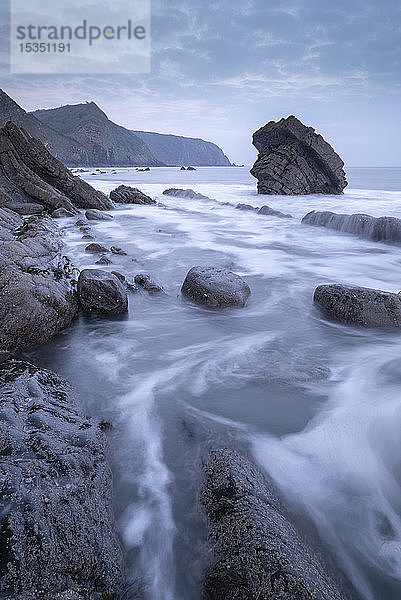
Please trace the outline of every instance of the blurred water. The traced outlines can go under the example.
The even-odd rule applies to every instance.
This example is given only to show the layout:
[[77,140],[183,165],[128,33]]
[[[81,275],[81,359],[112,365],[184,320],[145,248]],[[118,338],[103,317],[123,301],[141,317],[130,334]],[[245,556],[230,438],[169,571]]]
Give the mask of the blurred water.
[[[202,570],[207,562],[204,525],[196,504],[200,456],[208,446],[223,443],[248,447],[302,519],[311,519],[324,545],[366,600],[395,600],[401,597],[401,370],[400,332],[355,329],[327,322],[312,305],[314,287],[326,282],[342,282],[393,291],[401,290],[401,254],[398,246],[371,242],[354,236],[300,224],[300,218],[312,209],[401,216],[401,169],[348,169],[349,187],[342,196],[274,197],[256,195],[254,179],[243,168],[201,168],[190,173],[167,167],[141,173],[129,168],[83,177],[105,193],[122,183],[133,185],[154,197],[165,206],[121,206],[113,211],[114,221],[92,224],[98,243],[121,246],[129,255],[112,257],[113,264],[104,268],[131,275],[145,271],[164,286],[167,296],[130,295],[129,315],[113,320],[85,315],[47,346],[32,353],[34,359],[68,377],[78,388],[89,412],[113,423],[110,438],[114,459],[116,509],[131,571],[144,581],[144,597],[150,600],[198,600]],[[184,302],[179,290],[188,269],[197,264],[225,266],[245,277],[253,292],[247,307],[241,310],[209,311]],[[68,253],[79,267],[94,266],[74,219],[62,221]],[[264,204],[293,215],[294,219],[280,219],[234,209],[238,202],[260,206]],[[188,200],[161,195],[167,187],[193,188],[212,200]]]

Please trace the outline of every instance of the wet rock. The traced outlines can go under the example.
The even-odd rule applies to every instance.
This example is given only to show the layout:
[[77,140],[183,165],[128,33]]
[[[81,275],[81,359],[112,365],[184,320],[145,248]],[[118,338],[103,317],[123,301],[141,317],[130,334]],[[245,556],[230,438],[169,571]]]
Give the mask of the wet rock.
[[95,239],[95,237],[89,233],[84,233],[86,234],[82,235],[82,239],[86,239],[87,240],[91,239]]
[[22,349],[46,342],[71,323],[78,311],[78,302],[73,283],[74,271],[69,262],[62,254],[63,245],[56,225],[49,219],[34,217],[29,221],[19,227],[17,237],[0,245],[0,349]]
[[184,296],[198,304],[213,308],[220,308],[233,306],[238,307],[243,307],[251,293],[249,286],[240,276],[227,270],[213,267],[208,267],[194,266],[188,273],[182,286],[181,291]]
[[108,249],[101,245],[97,243],[91,243],[85,247],[85,251],[87,252],[94,253],[99,253],[108,252]]
[[51,216],[54,218],[59,218],[70,217],[74,216],[75,212],[75,211],[68,210],[65,208],[58,208],[53,211],[52,210]]
[[78,227],[83,227],[88,226],[88,224],[86,220],[82,219],[78,219],[75,223]]
[[166,195],[176,197],[192,199],[206,200],[210,200],[210,198],[202,194],[196,192],[192,189],[186,189],[170,188],[163,191],[163,195]]
[[78,176],[74,176],[60,161],[53,156],[39,140],[31,137],[21,128],[10,121],[0,131],[0,190],[10,198],[13,203],[24,204],[32,202],[38,203],[50,211],[61,207],[74,212],[74,207],[106,209],[111,207],[111,203],[103,193],[96,190]]
[[114,190],[110,194],[110,199],[114,202],[118,203],[131,204],[154,204],[157,202],[139,190],[139,189],[124,185],[120,185]]
[[164,293],[163,288],[150,278],[150,276],[146,274],[137,274],[134,278],[135,283],[137,284],[151,294],[157,294]]
[[323,194],[340,194],[347,185],[343,162],[340,157],[328,143],[311,127],[307,127],[293,115],[276,122],[272,121],[253,134],[253,143],[260,153],[250,173],[258,180],[258,194],[280,194],[293,195],[322,193]]
[[117,596],[122,586],[123,578],[122,552],[116,531],[112,510],[112,476],[105,457],[105,438],[97,424],[80,413],[72,390],[68,383],[53,373],[16,358],[7,357],[0,363],[0,394],[2,398],[0,421],[0,494],[1,502],[0,523],[2,558],[0,565],[1,596],[15,600],[64,599],[84,600]]
[[388,242],[399,244],[401,243],[401,219],[394,217],[375,217],[364,214],[339,214],[328,211],[312,211],[303,217],[302,223],[305,224],[324,227],[345,233],[352,233],[369,240]]
[[189,166],[187,168],[188,171],[195,171],[196,169],[195,167]]
[[106,256],[102,256],[103,257],[99,257],[101,258],[94,263],[96,264],[103,265],[112,264],[112,261]]
[[185,166],[181,166],[180,170],[183,171],[181,170],[186,170],[186,167]]
[[248,211],[255,211],[258,209],[251,205],[243,203],[238,203],[235,208],[239,210]]
[[5,208],[0,208],[0,241],[7,241],[15,239],[15,233],[18,228],[22,226],[24,222],[20,216],[14,212],[9,209]]
[[312,600],[345,600],[346,596],[323,560],[291,522],[282,506],[272,485],[251,462],[236,452],[226,449],[211,452],[203,468],[203,480],[200,499],[208,518],[210,551],[213,557],[213,562],[206,575],[203,588],[203,599],[208,600],[224,600],[228,599],[249,600],[261,599]]
[[80,274],[77,288],[79,300],[84,311],[89,312],[112,314],[125,312],[128,307],[128,301],[125,287],[117,277],[106,271],[98,269],[84,269]]
[[292,215],[283,213],[283,212],[274,209],[266,205],[263,206],[257,210],[257,214],[261,215],[270,216],[275,216],[281,218],[292,218]]
[[111,271],[112,274],[118,278],[121,282],[125,284],[127,280],[126,279],[125,275],[124,275],[119,272],[115,271]]
[[369,288],[333,284],[317,286],[314,295],[314,302],[322,311],[324,315],[333,320],[346,324],[360,326],[389,328],[401,326],[401,295]]
[[43,213],[44,207],[37,203],[29,202],[23,204],[15,202],[8,201],[10,202],[0,202],[0,206],[3,208],[6,208],[18,214],[23,215],[35,215]]
[[127,252],[126,252],[119,247],[111,246],[111,248],[110,249],[113,254],[118,255],[127,255]]
[[89,220],[109,220],[113,219],[113,216],[104,212],[94,209],[90,209],[92,210],[87,210],[85,213],[86,218]]

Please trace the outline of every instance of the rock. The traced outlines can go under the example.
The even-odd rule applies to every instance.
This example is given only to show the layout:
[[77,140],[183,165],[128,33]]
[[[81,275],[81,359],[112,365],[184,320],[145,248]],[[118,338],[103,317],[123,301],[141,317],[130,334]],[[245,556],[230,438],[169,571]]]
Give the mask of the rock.
[[92,210],[87,210],[85,213],[86,218],[89,220],[109,220],[113,219],[113,216],[107,213],[94,209],[90,209]]
[[118,203],[131,204],[154,204],[157,202],[139,190],[139,189],[124,185],[120,185],[114,190],[110,194],[110,199],[114,202]]
[[256,211],[258,207],[254,207],[251,205],[243,203],[238,203],[235,208],[239,210],[250,211]]
[[195,167],[189,166],[187,168],[188,171],[195,171],[196,169]]
[[85,247],[85,251],[92,253],[99,253],[108,252],[108,249],[101,245],[97,243],[91,243]]
[[134,278],[135,283],[137,284],[151,294],[155,294],[164,293],[164,289],[151,279],[149,275],[145,274],[137,274]]
[[18,237],[0,245],[0,349],[23,349],[46,342],[71,323],[77,314],[79,306],[73,283],[74,271],[69,262],[62,254],[63,245],[57,228],[51,220],[33,216],[31,221],[26,223],[19,228]]
[[0,241],[9,241],[15,239],[17,229],[22,226],[24,222],[20,216],[14,212],[9,209],[5,208],[0,208]]
[[102,256],[100,259],[95,262],[95,264],[104,265],[108,264],[112,264],[112,261],[106,256]]
[[229,599],[248,600],[263,599],[280,600],[343,600],[347,598],[331,571],[322,558],[310,545],[289,519],[272,485],[250,461],[236,452],[228,449],[221,449],[211,452],[204,466],[200,500],[208,518],[209,526],[209,543],[213,561],[204,579],[203,594],[204,600],[224,600]]
[[50,211],[61,207],[74,212],[74,207],[106,209],[111,207],[111,203],[103,193],[96,190],[78,176],[74,176],[58,159],[53,156],[39,140],[31,137],[27,133],[9,120],[4,127],[0,129],[0,189],[10,198],[13,203],[24,204],[32,202],[38,203]]
[[276,122],[272,121],[253,134],[253,143],[260,153],[250,173],[258,180],[258,194],[274,194],[297,195],[322,193],[323,194],[340,194],[347,185],[343,162],[340,157],[326,141],[311,127],[306,127],[293,115]]
[[345,324],[372,327],[381,327],[385,328],[401,326],[401,295],[384,291],[361,287],[347,286],[336,284],[318,286],[314,293],[314,302],[328,318]]
[[282,218],[292,218],[292,215],[283,213],[283,212],[274,209],[266,205],[263,206],[257,210],[257,214],[261,215],[270,216],[276,216]]
[[44,208],[41,204],[29,202],[23,204],[21,203],[13,202],[11,200],[7,201],[0,202],[0,206],[3,208],[6,208],[18,214],[23,215],[34,215],[43,213]]
[[121,282],[125,284],[126,282],[127,281],[125,276],[119,272],[115,271],[112,271],[111,273],[118,278]]
[[111,247],[110,249],[113,254],[120,255],[127,255],[127,252],[118,247],[112,246]]
[[163,195],[166,195],[176,197],[194,199],[206,200],[210,200],[210,198],[202,194],[198,193],[191,189],[184,189],[170,188],[163,191]]
[[0,435],[1,458],[0,467],[1,528],[2,558],[0,562],[0,576],[2,596],[19,600],[30,600],[64,598],[79,600],[118,595],[123,584],[123,560],[112,511],[112,476],[105,457],[105,437],[97,424],[80,413],[70,385],[55,374],[16,358],[4,356],[0,366],[0,392],[1,396]]
[[84,239],[88,240],[91,239],[95,239],[95,237],[89,233],[85,233],[86,234],[82,235],[82,238],[80,239]]
[[84,227],[88,226],[88,224],[86,220],[82,219],[78,219],[75,223],[78,227]]
[[70,217],[74,216],[75,212],[68,210],[64,208],[59,208],[53,211],[52,210],[51,216],[54,218],[59,218]]
[[245,306],[247,300],[251,293],[249,286],[241,277],[227,270],[213,267],[207,267],[195,266],[188,272],[181,289],[182,294],[198,304],[207,306],[211,308],[219,308],[232,306],[241,307]]
[[181,166],[181,170],[180,168],[181,172],[182,170],[186,170],[186,167],[185,166]]
[[80,274],[77,288],[79,300],[84,311],[109,314],[121,313],[126,311],[128,307],[128,301],[125,287],[117,277],[107,271],[96,269],[84,269]]
[[365,239],[369,239],[375,241],[389,242],[398,244],[401,243],[401,219],[394,217],[375,217],[364,214],[338,214],[328,211],[312,211],[303,217],[302,222],[304,224],[324,227],[345,233],[351,233],[356,234]]

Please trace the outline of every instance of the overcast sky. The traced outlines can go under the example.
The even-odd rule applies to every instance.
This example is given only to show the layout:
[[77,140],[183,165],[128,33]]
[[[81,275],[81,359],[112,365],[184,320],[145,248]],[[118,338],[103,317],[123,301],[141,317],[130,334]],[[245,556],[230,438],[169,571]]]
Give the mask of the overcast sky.
[[[256,156],[251,144],[251,133],[270,120],[293,114],[322,133],[350,166],[401,166],[401,3],[397,0],[235,0],[152,0],[152,73],[147,75],[8,75],[7,0],[0,0],[2,13],[0,34],[3,45],[1,87],[26,109],[45,108],[93,100],[116,122],[129,128],[172,133],[204,138],[218,143],[234,162],[251,164]],[[70,4],[76,3],[79,12],[80,0],[69,0]]]

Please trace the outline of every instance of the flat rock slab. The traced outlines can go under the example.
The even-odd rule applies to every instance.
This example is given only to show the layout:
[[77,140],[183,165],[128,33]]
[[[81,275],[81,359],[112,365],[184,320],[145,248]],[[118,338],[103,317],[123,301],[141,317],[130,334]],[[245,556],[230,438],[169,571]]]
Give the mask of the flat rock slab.
[[240,276],[228,270],[214,267],[207,267],[195,266],[188,272],[181,289],[182,294],[189,299],[198,304],[212,308],[237,307],[244,307],[251,293],[249,286]]
[[117,537],[112,510],[112,481],[111,472],[105,457],[105,438],[97,423],[84,417],[79,410],[70,385],[53,373],[16,358],[3,356],[0,360],[0,393],[1,397],[0,428],[0,530],[1,546],[0,577],[2,596],[16,600],[49,600],[65,598],[77,600],[97,599],[118,596],[123,580],[123,564],[121,548]]
[[84,269],[79,275],[77,288],[79,300],[84,311],[89,312],[109,314],[115,314],[125,312],[128,307],[128,302],[127,293],[124,284],[113,274],[101,269]]
[[90,209],[85,212],[85,217],[89,220],[109,220],[113,219],[113,216],[109,214],[96,209]]
[[345,324],[370,327],[379,327],[388,328],[401,326],[401,295],[369,288],[333,284],[318,286],[314,293],[314,302],[322,311],[326,317]]
[[139,189],[124,185],[120,185],[114,190],[110,192],[110,199],[114,202],[118,203],[131,204],[156,204],[156,201],[139,190]]
[[323,560],[291,522],[281,504],[273,487],[250,461],[236,452],[225,448],[211,452],[204,465],[200,499],[209,521],[209,545],[213,562],[206,574],[203,588],[205,600],[254,600],[258,598],[265,600],[344,600],[348,597],[343,593]]

